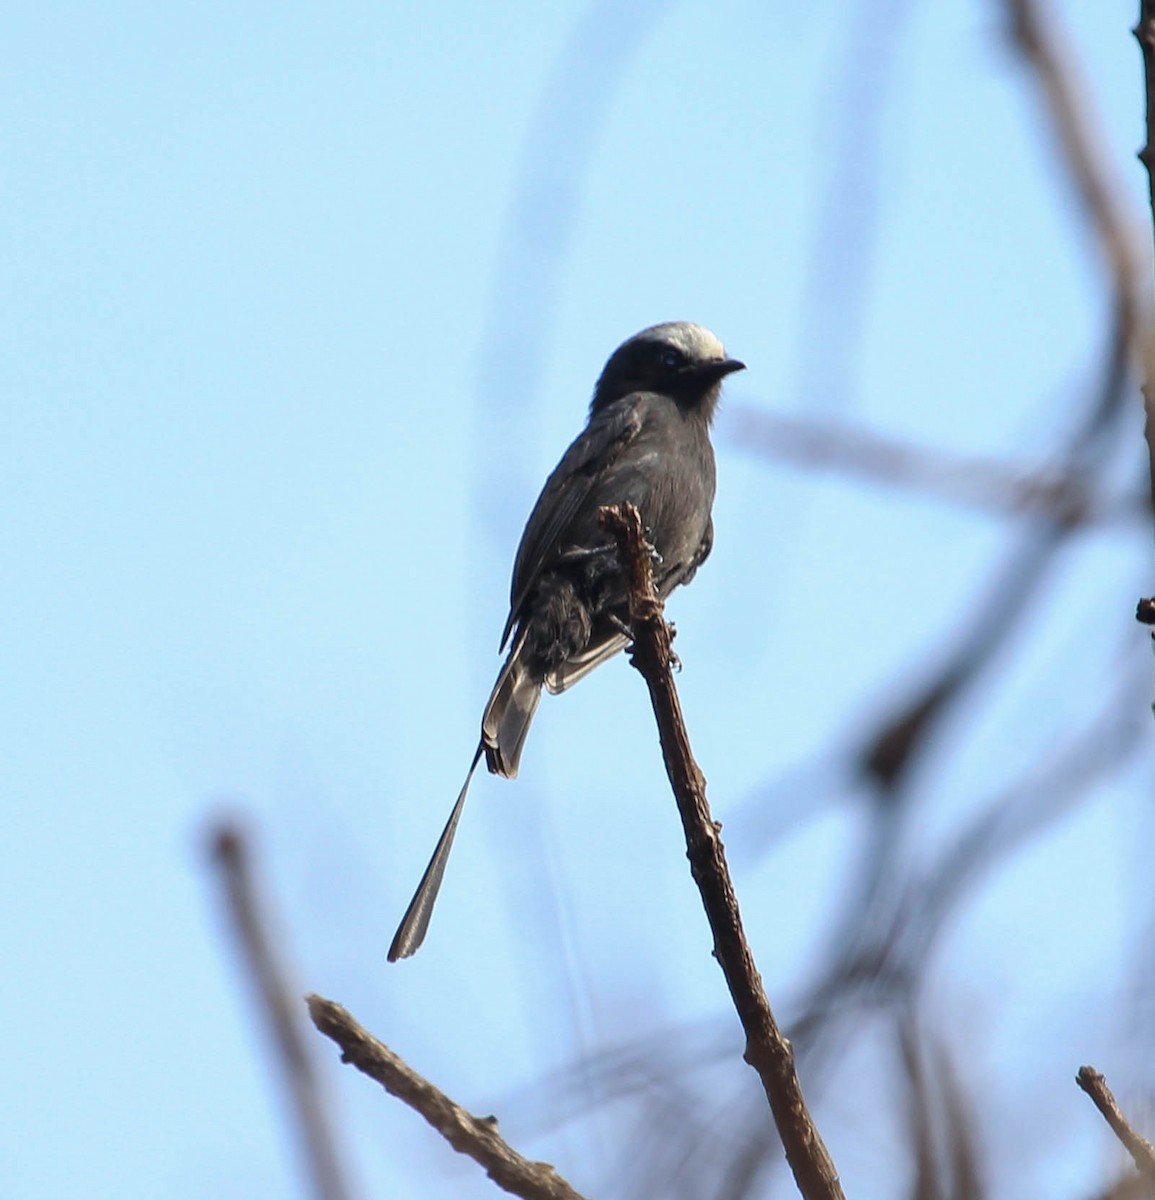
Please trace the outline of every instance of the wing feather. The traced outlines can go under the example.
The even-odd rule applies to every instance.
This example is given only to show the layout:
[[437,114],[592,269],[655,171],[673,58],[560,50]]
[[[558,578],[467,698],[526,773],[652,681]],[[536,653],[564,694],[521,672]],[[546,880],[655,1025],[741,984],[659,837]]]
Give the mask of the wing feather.
[[546,482],[527,523],[516,556],[511,587],[511,606],[499,648],[504,650],[527,598],[539,580],[544,568],[556,559],[563,549],[562,541],[567,530],[583,510],[595,485],[641,432],[643,421],[636,396],[628,396],[594,413],[585,429],[570,446]]

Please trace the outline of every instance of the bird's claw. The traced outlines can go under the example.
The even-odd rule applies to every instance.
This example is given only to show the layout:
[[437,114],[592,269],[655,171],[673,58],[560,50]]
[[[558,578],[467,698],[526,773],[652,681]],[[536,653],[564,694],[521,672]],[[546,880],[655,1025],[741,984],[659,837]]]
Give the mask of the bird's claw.
[[646,552],[651,561],[652,568],[660,567],[664,561],[663,557],[652,541],[653,533],[651,529],[647,527],[644,530],[644,543]]

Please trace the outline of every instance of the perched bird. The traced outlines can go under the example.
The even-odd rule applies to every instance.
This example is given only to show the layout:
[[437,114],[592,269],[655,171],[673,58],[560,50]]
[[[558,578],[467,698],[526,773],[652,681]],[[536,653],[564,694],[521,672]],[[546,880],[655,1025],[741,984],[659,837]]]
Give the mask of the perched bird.
[[388,953],[390,962],[413,954],[423,942],[472,776],[483,754],[490,773],[515,778],[523,746],[544,685],[554,695],[568,688],[628,644],[626,583],[612,539],[598,524],[598,509],[628,501],[637,507],[655,556],[655,584],[663,599],[679,584],[688,583],[712,549],[715,464],[709,431],[723,379],[745,365],[727,356],[718,337],[697,324],[677,322],[651,326],[623,343],[609,358],[596,384],[585,429],[570,446],[546,482],[524,530],[513,567],[510,609],[499,649],[512,645],[483,713],[480,741],[455,805]]

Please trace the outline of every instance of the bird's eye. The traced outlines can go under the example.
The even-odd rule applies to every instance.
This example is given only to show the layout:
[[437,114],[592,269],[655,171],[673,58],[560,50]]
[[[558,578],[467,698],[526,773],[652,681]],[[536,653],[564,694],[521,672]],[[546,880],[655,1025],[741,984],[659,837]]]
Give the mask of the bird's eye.
[[671,371],[679,369],[684,363],[685,359],[683,354],[679,351],[674,349],[668,349],[660,353],[659,360],[662,367]]

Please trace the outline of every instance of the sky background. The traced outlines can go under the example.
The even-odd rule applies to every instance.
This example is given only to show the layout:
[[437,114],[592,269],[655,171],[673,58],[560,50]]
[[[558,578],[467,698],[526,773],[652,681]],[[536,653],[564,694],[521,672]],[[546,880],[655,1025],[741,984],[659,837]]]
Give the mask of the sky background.
[[[466,769],[494,673],[514,547],[541,482],[582,423],[595,376],[619,341],[657,320],[705,323],[750,369],[729,382],[719,423],[715,553],[691,588],[672,598],[687,724],[727,836],[749,933],[774,1002],[799,986],[835,911],[863,828],[838,754],[941,655],[1008,536],[1005,521],[858,479],[768,463],[739,436],[744,409],[847,420],[917,445],[1039,466],[1056,451],[1098,369],[1107,320],[1099,262],[1058,169],[1035,89],[1009,44],[1000,5],[979,3],[404,5],[14,3],[0,17],[0,178],[5,286],[0,291],[1,736],[0,940],[8,970],[0,1001],[0,1197],[241,1197],[301,1195],[277,1084],[223,921],[204,841],[214,814],[240,813],[258,838],[260,869],[300,987],[330,995],[467,1107],[500,1114],[511,1141],[599,1193],[614,1122],[536,1129],[533,1086],[605,1042],[716,1018],[739,1047],[674,818],[643,686],[621,658],[540,710],[516,784],[478,779],[428,942],[414,961],[389,967],[384,953]],[[1087,1060],[1124,1085],[1141,1077],[1119,981],[1137,931],[1127,916],[1148,887],[1152,755],[1146,750],[978,892],[934,976],[977,1077],[994,1073],[1007,1104],[1031,1106],[1030,1130],[988,1126],[992,1152],[1022,1151],[997,1195],[1039,1197],[1090,1189],[1115,1159],[1072,1075]],[[1067,545],[1007,654],[944,737],[949,754],[920,834],[930,841],[1124,686],[1138,720],[1149,707],[1151,658],[1130,611],[1150,585],[1150,530],[1138,520],[1090,530]],[[345,1069],[319,1044],[362,1195],[481,1197],[495,1191],[409,1112]],[[1143,222],[1142,84],[1132,2],[1061,5],[1121,196]],[[887,1142],[832,1136],[849,1195],[876,1196]],[[740,834],[768,795],[793,797],[788,832],[761,855]],[[1142,418],[1136,394],[1118,491],[1143,486]],[[870,1103],[851,1087],[827,1111],[835,1130],[869,1122]]]

